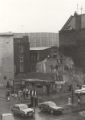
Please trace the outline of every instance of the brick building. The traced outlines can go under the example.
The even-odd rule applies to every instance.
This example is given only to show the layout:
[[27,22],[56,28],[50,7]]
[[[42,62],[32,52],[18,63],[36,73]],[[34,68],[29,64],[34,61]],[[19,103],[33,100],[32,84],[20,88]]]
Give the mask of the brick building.
[[73,16],[70,16],[70,17],[62,28],[59,32],[59,46],[62,53],[64,53],[64,55],[72,57],[72,58],[74,61],[75,65],[77,65],[79,67],[84,69],[85,71],[85,14],[80,14],[79,16],[76,12]]
[[30,72],[30,53],[29,48],[30,50],[29,43],[28,36],[24,36],[20,38],[15,38],[14,36],[14,61],[15,73],[16,75],[20,73],[26,73]]
[[18,75],[20,72],[21,74],[24,73],[32,72],[36,71],[35,68],[37,62],[42,60],[46,57],[47,57],[49,51],[48,49],[53,46],[58,46],[58,34],[56,33],[1,33],[0,36],[0,84],[6,84],[6,83],[9,79],[12,83],[16,75]]

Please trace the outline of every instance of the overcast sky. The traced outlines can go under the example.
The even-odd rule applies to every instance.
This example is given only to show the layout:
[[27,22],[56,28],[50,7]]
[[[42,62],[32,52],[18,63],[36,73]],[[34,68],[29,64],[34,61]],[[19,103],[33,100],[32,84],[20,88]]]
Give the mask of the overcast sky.
[[82,7],[82,13],[85,13],[85,0],[0,0],[0,32],[34,32],[57,32],[59,31],[70,16],[71,15],[73,15],[75,11],[78,11],[76,12],[81,13],[81,5]]

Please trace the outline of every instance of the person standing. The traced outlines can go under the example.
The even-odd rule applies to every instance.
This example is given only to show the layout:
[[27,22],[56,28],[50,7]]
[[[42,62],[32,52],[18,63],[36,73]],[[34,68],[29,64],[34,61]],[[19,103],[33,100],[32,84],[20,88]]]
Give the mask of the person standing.
[[7,89],[6,96],[7,101],[11,100],[10,99],[10,91],[8,90]]
[[23,97],[25,100],[25,87],[23,90]]
[[21,101],[22,93],[22,91],[20,89],[18,92],[18,97],[19,101]]
[[34,101],[33,103],[34,99],[33,97],[34,95],[34,90],[31,90],[31,104],[32,108],[34,104],[33,105]]
[[80,95],[78,95],[78,102],[79,106],[81,102],[80,99]]

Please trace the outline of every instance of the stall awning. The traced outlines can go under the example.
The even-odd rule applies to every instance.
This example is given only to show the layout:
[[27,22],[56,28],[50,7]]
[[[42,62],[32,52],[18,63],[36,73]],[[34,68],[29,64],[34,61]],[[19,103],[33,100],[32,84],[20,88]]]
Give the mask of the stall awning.
[[52,80],[49,81],[49,80],[35,79],[23,79],[23,81],[30,83],[41,83],[47,84],[50,83],[48,84],[53,83],[55,82]]

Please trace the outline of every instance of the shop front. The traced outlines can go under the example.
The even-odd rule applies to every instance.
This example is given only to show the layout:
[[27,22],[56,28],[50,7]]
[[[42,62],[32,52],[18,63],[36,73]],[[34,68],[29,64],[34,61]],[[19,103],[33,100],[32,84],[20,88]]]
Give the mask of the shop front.
[[36,90],[37,94],[40,95],[46,95],[44,94],[49,95],[52,91],[53,90],[51,86],[55,83],[52,81],[45,80],[37,79],[23,79],[24,83],[25,83],[25,87],[31,90]]

